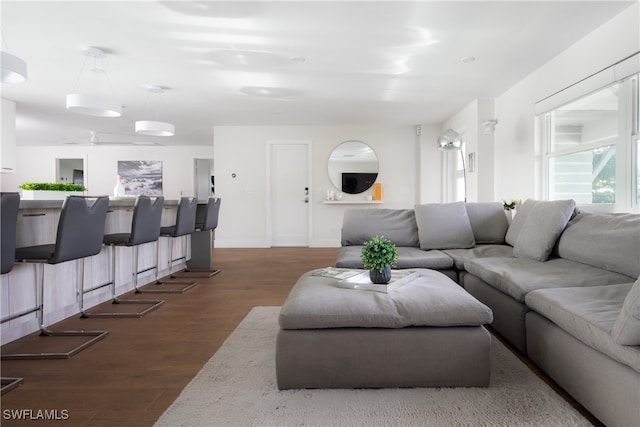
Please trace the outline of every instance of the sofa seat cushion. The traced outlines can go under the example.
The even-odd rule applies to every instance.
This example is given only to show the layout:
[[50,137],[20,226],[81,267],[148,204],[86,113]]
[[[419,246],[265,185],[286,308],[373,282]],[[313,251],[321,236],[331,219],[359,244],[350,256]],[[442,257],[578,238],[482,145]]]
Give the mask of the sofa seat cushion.
[[[452,258],[438,250],[425,251],[418,248],[408,247],[397,247],[399,256],[397,264],[395,268],[399,269],[416,268],[426,268],[439,270],[452,268],[453,264]],[[363,264],[360,257],[361,256],[362,246],[344,246],[337,249],[337,256],[336,267],[341,268],[351,268],[360,269],[364,268]]]
[[442,251],[452,258],[456,269],[460,270],[464,270],[464,264],[466,261],[478,258],[493,257],[513,257],[513,247],[501,244],[485,244],[481,245],[478,245],[473,248],[465,249],[449,249]]
[[281,309],[279,319],[280,329],[370,328],[401,328],[415,326],[432,326],[437,327],[460,326],[478,326],[491,323],[493,319],[492,311],[443,274],[432,270],[416,269],[420,276],[401,287],[388,293],[384,293],[355,289],[348,289],[338,286],[336,279],[313,275],[314,271],[304,274],[293,287]]
[[556,258],[541,262],[527,258],[480,258],[464,262],[466,271],[476,276],[488,284],[496,288],[520,302],[524,302],[526,296],[529,292],[540,289],[570,287],[599,286],[613,284],[626,283],[635,280],[627,276],[561,258]]
[[533,291],[526,296],[526,305],[548,319],[583,343],[632,368],[640,373],[640,346],[625,346],[616,344],[611,334],[612,328],[619,314],[626,296],[632,287],[631,283],[624,284],[578,288],[568,288],[546,289]]

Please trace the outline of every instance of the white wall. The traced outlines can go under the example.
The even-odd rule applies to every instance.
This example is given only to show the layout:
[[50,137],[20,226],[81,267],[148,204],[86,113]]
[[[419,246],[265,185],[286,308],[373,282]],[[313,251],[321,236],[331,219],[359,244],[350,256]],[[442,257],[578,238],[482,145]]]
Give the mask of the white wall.
[[496,115],[500,119],[495,134],[495,198],[542,198],[541,180],[542,168],[541,147],[536,137],[539,133],[534,116],[534,107],[535,103],[640,50],[640,14],[638,1],[623,12],[588,35],[533,73],[508,90],[496,99]]
[[213,158],[213,150],[211,146],[190,146],[186,147],[176,146],[133,146],[129,147],[111,146],[36,147],[36,146],[23,147],[17,146],[17,170],[15,174],[1,174],[1,191],[18,191],[18,185],[26,181],[37,182],[56,182],[56,158],[86,158],[88,163],[85,172],[85,184],[90,195],[112,195],[117,175],[117,160],[155,160],[162,161],[163,169],[163,194],[166,199],[178,199],[180,195],[191,196],[194,190],[194,175],[193,158]]
[[[378,156],[380,168],[377,181],[383,184],[384,204],[372,206],[387,208],[412,208],[422,196],[439,202],[439,169],[426,168],[426,178],[420,175],[420,168],[433,162],[432,154],[437,150],[425,148],[431,144],[435,147],[435,139],[423,145],[423,136],[417,136],[416,126],[220,126],[214,128],[214,156],[216,164],[216,194],[223,199],[220,216],[220,224],[216,234],[216,246],[221,247],[268,247],[267,201],[265,196],[266,166],[266,141],[312,141],[312,180],[310,188],[310,207],[312,211],[312,234],[310,238],[311,246],[339,246],[343,211],[356,205],[328,205],[323,203],[327,189],[337,190],[330,182],[327,164],[331,151],[342,142],[348,140],[360,140],[371,146]],[[366,195],[373,194],[371,190],[359,195],[344,195],[344,200],[363,200]],[[431,138],[433,133],[427,132]]]
[[418,199],[416,204],[433,203],[438,203],[443,201],[442,184],[442,168],[443,154],[437,147],[437,140],[442,131],[440,124],[433,124],[429,125],[423,124],[421,128],[418,151],[416,158],[418,164],[416,178],[416,192]]

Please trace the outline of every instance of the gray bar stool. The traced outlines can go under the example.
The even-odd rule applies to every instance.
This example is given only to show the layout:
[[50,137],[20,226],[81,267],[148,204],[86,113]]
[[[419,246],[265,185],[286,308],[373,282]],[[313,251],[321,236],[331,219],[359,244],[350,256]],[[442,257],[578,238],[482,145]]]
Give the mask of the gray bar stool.
[[[201,223],[196,218],[195,231],[199,232],[208,231],[211,238],[211,234],[217,227],[218,223],[221,200],[220,198],[210,197],[207,203]],[[199,277],[211,277],[219,273],[222,270],[218,269],[209,270],[207,269],[196,269],[185,267],[185,273],[195,273],[194,276]]]
[[[55,243],[28,247],[16,248],[15,259],[18,261],[35,263],[36,269],[36,306],[30,310],[11,316],[9,320],[37,311],[41,337],[74,336],[86,336],[90,338],[67,352],[20,353],[12,354],[2,354],[1,359],[31,359],[68,358],[106,337],[108,331],[53,331],[44,326],[44,264],[57,264],[74,260],[80,260],[80,269],[81,279],[78,286],[78,294],[83,293],[84,283],[84,261],[86,257],[96,255],[101,251],[106,217],[109,200],[106,196],[97,197],[67,196],[63,203],[58,224]],[[89,206],[90,200],[96,200]]]
[[[175,262],[185,258],[184,256],[173,260],[173,243],[175,238],[188,235],[195,231],[195,224],[197,201],[195,198],[185,197],[181,197],[177,209],[175,226],[161,227],[160,232],[160,237],[166,237],[170,238],[169,245],[169,275],[171,279],[175,279],[176,277],[173,271],[173,266]],[[183,293],[197,285],[199,281],[187,280],[189,281],[171,280],[160,280],[159,275],[159,251],[156,246],[156,280],[154,284],[138,289],[137,292],[150,293]],[[165,284],[182,286],[180,289],[161,289],[160,287]]]
[[[0,274],[7,274],[13,269],[16,243],[16,232],[17,220],[19,209],[20,197],[17,192],[7,193],[0,193],[0,213],[1,219],[0,226],[1,240],[0,255],[1,259]],[[5,377],[1,377],[1,396],[23,383],[23,378]]]
[[[153,204],[149,196],[136,196],[130,233],[117,233],[105,235],[102,242],[110,248],[111,270],[111,290],[113,304],[128,304],[149,305],[144,310],[133,312],[90,312],[83,309],[83,303],[81,298],[81,309],[82,317],[88,318],[93,317],[141,317],[163,304],[165,300],[127,300],[119,299],[116,295],[116,246],[132,247],[134,288],[138,292],[138,275],[149,270],[138,271],[138,251],[139,245],[152,242],[157,242],[160,234],[162,211],[165,197],[157,197]],[[157,268],[157,265],[150,268]]]

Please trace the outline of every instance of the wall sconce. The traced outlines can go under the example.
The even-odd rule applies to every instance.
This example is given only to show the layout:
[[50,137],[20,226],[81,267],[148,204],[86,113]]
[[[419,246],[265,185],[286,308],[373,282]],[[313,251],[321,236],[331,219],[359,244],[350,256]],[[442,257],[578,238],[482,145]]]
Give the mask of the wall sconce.
[[498,119],[496,118],[497,119],[492,119],[484,121],[483,124],[483,130],[485,134],[490,134],[495,132],[495,127],[498,123]]

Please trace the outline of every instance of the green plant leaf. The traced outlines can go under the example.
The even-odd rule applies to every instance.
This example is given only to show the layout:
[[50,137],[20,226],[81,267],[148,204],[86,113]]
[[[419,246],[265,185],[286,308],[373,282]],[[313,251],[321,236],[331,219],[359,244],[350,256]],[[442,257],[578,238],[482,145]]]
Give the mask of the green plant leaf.
[[38,183],[26,182],[19,185],[19,189],[30,190],[53,191],[84,191],[87,189],[82,185],[76,184],[54,183]]
[[397,266],[398,255],[396,246],[388,239],[387,239],[382,236],[373,236],[369,241],[364,242],[361,254],[361,259],[365,268],[369,270],[377,270],[382,271],[386,266],[393,267]]

